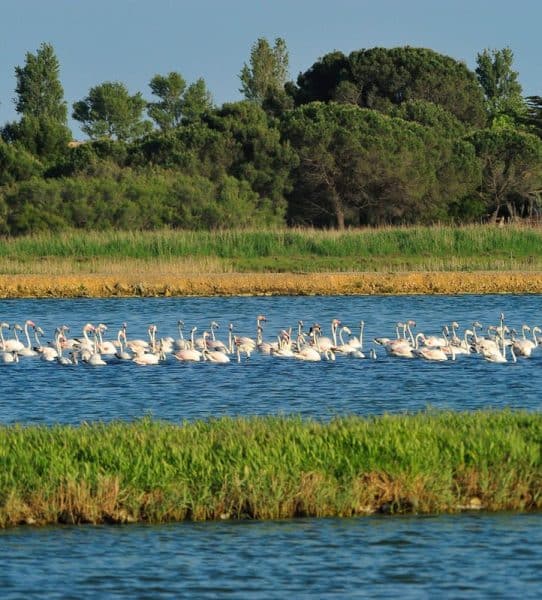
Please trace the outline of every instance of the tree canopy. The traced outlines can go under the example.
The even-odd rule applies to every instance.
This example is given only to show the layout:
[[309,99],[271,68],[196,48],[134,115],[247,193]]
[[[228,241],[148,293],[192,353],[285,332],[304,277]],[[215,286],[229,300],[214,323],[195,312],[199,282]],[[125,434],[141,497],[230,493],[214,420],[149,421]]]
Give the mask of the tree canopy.
[[275,41],[273,48],[265,38],[259,38],[251,48],[250,65],[244,64],[239,77],[241,81],[241,91],[248,100],[257,101],[260,105],[271,95],[275,94],[283,89],[288,77],[289,58],[285,40],[279,37]]
[[322,58],[306,72],[298,77],[294,96],[298,104],[314,101],[324,101],[335,100],[387,112],[394,106],[409,100],[426,100],[442,106],[466,124],[478,127],[485,125],[485,115],[483,95],[475,75],[462,63],[432,50],[405,46],[391,49],[381,48],[364,49],[352,52],[347,58],[341,52],[334,52]]
[[73,104],[73,118],[82,123],[81,129],[92,139],[100,139],[105,138],[126,141],[139,137],[150,130],[151,126],[149,122],[143,119],[143,112],[147,105],[140,92],[130,95],[125,85],[120,82],[106,82],[91,88],[87,97]]
[[165,226],[195,228],[281,225],[285,224],[336,227],[418,223],[525,217],[542,213],[542,101],[540,95],[524,99],[510,48],[479,52],[476,72],[472,72],[461,62],[429,49],[408,47],[359,49],[347,55],[337,49],[316,60],[294,83],[288,78],[288,53],[284,39],[277,37],[273,46],[263,37],[251,46],[250,57],[239,75],[245,100],[215,105],[203,78],[188,84],[178,70],[152,76],[149,83],[149,99],[116,80],[92,86],[87,96],[73,104],[73,115],[89,140],[71,141],[58,61],[51,44],[42,44],[36,53],[27,53],[24,66],[16,67],[16,105],[20,120],[3,125],[0,143],[0,233],[24,234],[42,228],[58,230],[68,227],[110,227],[148,229]]

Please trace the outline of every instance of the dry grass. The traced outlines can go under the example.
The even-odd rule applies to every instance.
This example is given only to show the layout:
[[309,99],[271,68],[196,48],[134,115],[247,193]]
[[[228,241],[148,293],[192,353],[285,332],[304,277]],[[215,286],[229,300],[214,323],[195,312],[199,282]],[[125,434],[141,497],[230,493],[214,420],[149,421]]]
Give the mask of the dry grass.
[[180,268],[177,273],[171,266],[151,267],[147,264],[141,271],[133,265],[119,269],[115,272],[39,274],[0,275],[0,298],[52,297],[210,296],[255,295],[369,295],[392,294],[457,294],[542,293],[542,272],[417,272],[395,273],[315,273],[308,274],[276,273],[188,273]]

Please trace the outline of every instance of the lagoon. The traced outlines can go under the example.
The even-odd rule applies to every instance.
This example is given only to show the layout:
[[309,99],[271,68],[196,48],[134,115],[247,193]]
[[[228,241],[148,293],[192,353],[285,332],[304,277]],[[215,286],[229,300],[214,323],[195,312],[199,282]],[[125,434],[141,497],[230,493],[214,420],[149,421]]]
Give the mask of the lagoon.
[[[542,515],[470,513],[430,516],[370,516],[358,518],[254,522],[185,523],[154,526],[147,525],[20,528],[0,532],[2,597],[112,597],[285,598],[390,597],[420,598],[441,594],[448,597],[536,597],[542,582]],[[152,368],[112,361],[104,367],[65,367],[29,358],[0,368],[0,412],[2,423],[78,424],[84,421],[134,420],[149,415],[172,422],[238,415],[298,414],[306,418],[326,420],[345,414],[369,415],[418,412],[430,406],[437,409],[472,410],[507,407],[540,411],[542,349],[518,363],[492,364],[472,355],[443,363],[392,359],[379,348],[377,361],[340,357],[334,362],[304,363],[258,355],[225,365],[180,363],[172,358]],[[35,300],[3,300],[0,304],[0,318],[11,323],[32,319],[51,337],[55,327],[67,323],[75,336],[87,322],[106,322],[110,338],[122,322],[127,322],[131,337],[143,337],[149,324],[156,323],[159,334],[175,336],[179,318],[203,331],[213,319],[221,324],[217,334],[224,339],[230,321],[240,335],[254,335],[257,314],[266,314],[265,338],[272,338],[280,329],[319,321],[327,333],[333,317],[354,328],[361,318],[366,322],[366,349],[374,336],[393,336],[396,320],[415,319],[417,332],[439,333],[443,324],[458,321],[463,329],[476,320],[486,325],[497,324],[502,311],[511,327],[542,324],[540,297],[535,295],[471,296],[262,297]]]

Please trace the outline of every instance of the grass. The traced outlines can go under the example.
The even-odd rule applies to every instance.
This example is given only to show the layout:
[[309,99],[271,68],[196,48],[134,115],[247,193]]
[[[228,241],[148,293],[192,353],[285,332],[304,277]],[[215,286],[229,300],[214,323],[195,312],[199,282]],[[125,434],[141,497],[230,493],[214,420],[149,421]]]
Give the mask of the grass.
[[389,513],[413,512],[422,513],[456,512],[468,508],[483,508],[490,511],[540,509],[542,505],[542,415],[508,410],[467,413],[440,412],[366,418],[350,416],[323,423],[294,417],[222,418],[177,425],[145,419],[133,423],[85,424],[78,426],[5,426],[0,428],[0,525],[6,527],[20,524],[152,522],[222,519],[269,519],[305,516],[353,516],[379,511]]
[[445,226],[423,227],[405,227],[349,230],[342,232],[307,229],[287,229],[268,231],[248,231],[232,230],[205,232],[162,230],[157,232],[125,232],[115,231],[93,232],[76,231],[0,239],[0,273],[9,274],[26,273],[61,274],[70,269],[74,273],[107,273],[108,268],[115,271],[151,263],[163,265],[164,269],[210,273],[249,272],[311,272],[386,271],[542,270],[542,228],[512,225],[503,228],[487,225],[461,227]]

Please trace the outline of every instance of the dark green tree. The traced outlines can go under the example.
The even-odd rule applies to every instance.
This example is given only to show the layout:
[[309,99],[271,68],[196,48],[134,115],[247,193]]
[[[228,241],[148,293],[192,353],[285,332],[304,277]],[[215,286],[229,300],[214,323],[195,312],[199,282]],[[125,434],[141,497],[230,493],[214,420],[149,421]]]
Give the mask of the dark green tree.
[[114,139],[122,141],[128,141],[133,140],[147,133],[151,128],[150,122],[143,119],[143,112],[147,105],[140,92],[130,95],[125,85],[120,82],[106,82],[90,89],[89,94],[85,99],[73,104],[73,118],[82,123],[81,129],[92,139]]
[[540,138],[542,138],[542,97],[538,96],[531,96],[526,98],[526,102],[527,108],[525,114],[520,118],[520,122],[527,127],[528,131],[536,135]]
[[0,186],[7,185],[19,181],[41,176],[43,172],[43,167],[39,160],[33,155],[17,144],[9,144],[0,139]]
[[265,38],[259,38],[251,48],[250,61],[249,66],[245,63],[239,75],[242,86],[240,90],[244,95],[246,99],[262,104],[268,96],[284,90],[284,86],[288,78],[289,58],[285,40],[279,37],[275,41],[273,48]]
[[508,46],[500,50],[492,50],[484,49],[482,53],[477,54],[477,63],[476,74],[484,93],[489,121],[493,122],[500,117],[508,117],[514,120],[525,112],[525,103],[522,97],[522,88],[518,80],[518,72],[513,70],[513,52]]
[[487,215],[493,223],[499,217],[507,216],[512,219],[523,216],[532,216],[535,209],[540,208],[539,203],[542,191],[542,141],[534,135],[509,128],[492,128],[474,132],[469,140],[473,145],[482,163],[483,173],[483,180],[479,190],[479,194],[484,203]]
[[467,144],[461,146],[452,138],[443,136],[438,130],[402,119],[389,117],[376,111],[331,102],[307,104],[289,113],[284,122],[284,134],[299,155],[300,163],[294,174],[294,188],[290,196],[288,216],[291,223],[343,228],[348,225],[430,222],[447,218],[449,201],[463,196],[476,187],[478,167],[472,147]]
[[354,51],[346,58],[340,53],[335,52],[322,58],[305,73],[298,76],[295,96],[297,103],[334,100],[386,112],[408,100],[426,100],[442,106],[463,122],[474,127],[485,126],[486,119],[483,95],[475,76],[463,63],[428,49],[408,47],[382,48]]
[[335,51],[325,55],[317,60],[307,71],[298,75],[297,81],[297,85],[287,84],[286,88],[295,100],[296,105],[304,104],[315,101],[327,102],[336,99],[336,93],[337,89],[342,82],[347,80],[349,69],[349,64],[348,59],[341,51]]
[[288,144],[284,144],[281,139],[281,133],[275,119],[271,119],[261,107],[251,101],[243,101],[235,103],[224,104],[221,109],[209,115],[206,119],[209,128],[221,133],[223,137],[220,149],[224,153],[222,161],[228,174],[250,183],[253,190],[258,193],[262,207],[269,204],[276,215],[278,221],[282,222],[286,207],[285,195],[291,188],[291,172],[297,161],[297,157]]

